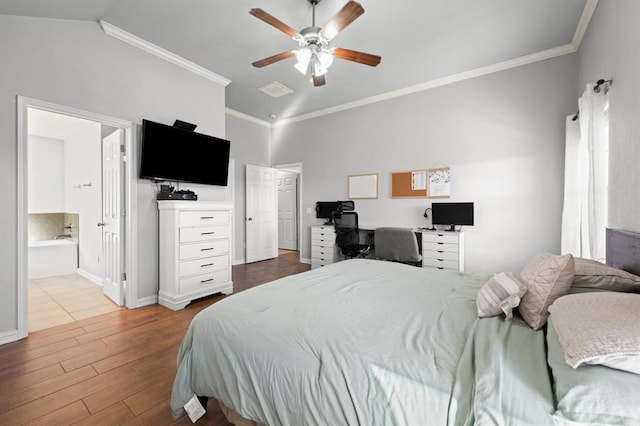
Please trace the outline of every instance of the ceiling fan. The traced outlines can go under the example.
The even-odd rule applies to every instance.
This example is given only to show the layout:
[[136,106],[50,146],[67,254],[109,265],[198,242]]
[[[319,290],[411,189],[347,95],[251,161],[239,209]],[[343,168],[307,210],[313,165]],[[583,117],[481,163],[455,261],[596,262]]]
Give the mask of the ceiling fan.
[[295,30],[270,14],[259,8],[250,9],[250,14],[281,31],[289,36],[298,43],[299,49],[285,51],[252,63],[253,66],[260,68],[296,55],[298,61],[295,67],[302,73],[306,75],[310,73],[315,87],[326,84],[325,75],[329,66],[332,64],[334,57],[351,61],[375,67],[380,63],[382,57],[339,47],[330,47],[330,41],[341,31],[363,14],[364,10],[360,3],[350,0],[323,28],[315,26],[315,7],[321,0],[308,0],[313,9],[312,20],[312,25],[303,29],[299,32]]

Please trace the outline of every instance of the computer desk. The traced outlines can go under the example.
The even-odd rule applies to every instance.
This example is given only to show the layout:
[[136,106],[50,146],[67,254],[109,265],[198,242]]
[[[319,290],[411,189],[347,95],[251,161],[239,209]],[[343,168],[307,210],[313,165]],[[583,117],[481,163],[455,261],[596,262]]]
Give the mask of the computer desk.
[[[423,258],[422,263],[422,268],[433,268],[441,270],[464,271],[464,233],[438,230],[433,231],[423,228],[412,228],[416,235],[421,253]],[[333,225],[312,225],[311,230],[311,259],[312,269],[328,265],[345,259],[335,243],[335,231]],[[366,225],[359,225],[359,229],[366,241],[366,234],[375,233],[376,228],[384,226]]]

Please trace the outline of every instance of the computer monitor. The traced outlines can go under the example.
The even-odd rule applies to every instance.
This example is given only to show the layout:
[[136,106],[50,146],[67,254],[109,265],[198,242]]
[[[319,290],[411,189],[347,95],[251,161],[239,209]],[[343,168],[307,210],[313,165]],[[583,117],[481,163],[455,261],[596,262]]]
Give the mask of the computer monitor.
[[325,220],[325,224],[333,224],[333,212],[340,210],[340,201],[317,201],[316,204],[316,218]]
[[432,225],[446,225],[450,227],[446,231],[455,231],[455,226],[460,225],[465,225],[474,226],[474,202],[434,202],[431,207],[432,211]]

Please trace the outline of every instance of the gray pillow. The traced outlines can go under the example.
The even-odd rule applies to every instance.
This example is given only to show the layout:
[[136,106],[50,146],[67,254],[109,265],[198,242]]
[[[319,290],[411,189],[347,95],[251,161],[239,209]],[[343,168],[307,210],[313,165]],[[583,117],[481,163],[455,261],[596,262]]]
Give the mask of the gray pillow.
[[640,277],[625,271],[611,267],[603,263],[594,260],[582,258],[575,258],[575,274],[573,282],[573,287],[580,287],[599,288],[617,291],[640,292]]
[[535,256],[527,262],[520,274],[521,281],[525,284],[527,291],[522,298],[519,308],[520,313],[529,326],[536,330],[540,329],[546,322],[548,314],[548,307],[559,297],[567,294],[572,283],[575,269],[573,256],[569,254],[560,256],[544,252]]
[[512,310],[519,305],[522,296],[526,291],[525,286],[510,272],[504,272],[495,275],[484,284],[478,293],[477,298],[477,309],[479,317],[490,317],[500,315],[504,313],[508,319],[512,319]]

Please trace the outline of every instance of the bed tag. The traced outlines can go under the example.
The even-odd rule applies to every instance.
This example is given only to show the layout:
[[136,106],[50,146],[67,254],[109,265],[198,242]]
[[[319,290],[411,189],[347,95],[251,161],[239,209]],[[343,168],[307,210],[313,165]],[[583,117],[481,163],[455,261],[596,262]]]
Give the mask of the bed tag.
[[203,416],[206,412],[200,403],[196,395],[194,395],[184,406],[184,408],[192,422],[195,423],[199,418]]

